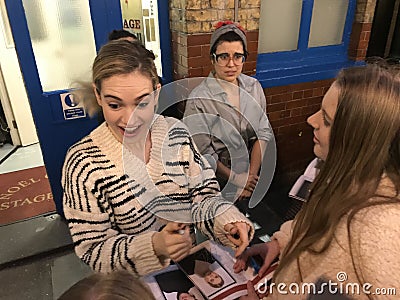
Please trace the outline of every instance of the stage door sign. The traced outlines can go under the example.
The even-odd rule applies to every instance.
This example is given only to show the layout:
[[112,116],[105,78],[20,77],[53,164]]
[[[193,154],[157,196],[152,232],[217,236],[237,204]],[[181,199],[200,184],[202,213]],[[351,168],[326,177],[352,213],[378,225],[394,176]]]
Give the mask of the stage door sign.
[[60,97],[62,105],[64,117],[65,121],[66,120],[81,118],[85,118],[86,116],[86,112],[84,108],[82,103],[80,103],[74,102],[74,98],[72,94],[70,93],[62,93],[64,94],[60,94]]
[[121,8],[121,12],[123,20],[123,29],[133,33],[137,36],[141,43],[145,45],[145,47],[153,52],[156,58],[155,63],[158,75],[162,76],[161,52],[160,43],[160,39],[158,17],[158,9],[157,0],[120,0]]
[[142,43],[145,44],[145,42],[143,39],[144,32],[142,10],[142,0],[120,0],[121,8],[121,12],[123,20],[123,29],[131,32],[135,34]]

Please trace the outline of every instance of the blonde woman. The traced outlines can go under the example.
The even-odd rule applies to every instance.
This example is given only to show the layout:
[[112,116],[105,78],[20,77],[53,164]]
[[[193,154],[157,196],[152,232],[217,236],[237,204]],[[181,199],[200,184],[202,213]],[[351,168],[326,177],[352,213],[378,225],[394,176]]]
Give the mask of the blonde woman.
[[102,110],[105,121],[88,135],[71,147],[66,156],[63,169],[62,184],[64,191],[64,212],[67,219],[77,255],[95,271],[106,273],[119,269],[127,269],[141,276],[168,266],[171,260],[179,260],[187,255],[192,245],[192,241],[188,224],[194,223],[201,232],[210,238],[237,249],[237,255],[241,254],[248,244],[254,232],[251,222],[228,202],[222,199],[214,173],[196,149],[186,128],[176,120],[155,114],[159,84],[154,62],[147,49],[139,43],[122,40],[109,42],[102,47],[93,63],[92,73],[92,83],[83,100],[90,103],[92,108]]

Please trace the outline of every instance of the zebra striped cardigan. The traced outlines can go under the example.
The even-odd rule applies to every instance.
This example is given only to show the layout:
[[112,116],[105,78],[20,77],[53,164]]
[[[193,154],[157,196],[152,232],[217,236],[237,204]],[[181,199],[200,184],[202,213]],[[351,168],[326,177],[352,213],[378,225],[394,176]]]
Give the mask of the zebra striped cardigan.
[[127,269],[142,275],[161,269],[169,264],[169,260],[157,257],[152,246],[152,235],[164,226],[167,220],[181,222],[194,223],[200,231],[208,237],[226,245],[235,246],[225,237],[224,224],[236,222],[245,222],[251,226],[251,238],[254,232],[251,222],[242,215],[232,204],[221,198],[218,185],[213,171],[196,149],[188,132],[184,125],[176,119],[155,115],[151,130],[152,145],[149,162],[146,164],[129,151],[129,142],[122,144],[117,141],[105,122],[84,138],[75,144],[68,150],[63,168],[62,183],[64,191],[64,210],[77,255],[94,270],[106,273],[116,269]]

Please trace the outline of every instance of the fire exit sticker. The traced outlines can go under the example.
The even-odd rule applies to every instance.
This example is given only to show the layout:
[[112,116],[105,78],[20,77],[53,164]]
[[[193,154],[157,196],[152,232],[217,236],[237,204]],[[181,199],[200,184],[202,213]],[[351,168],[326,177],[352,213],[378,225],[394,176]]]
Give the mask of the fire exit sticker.
[[78,103],[74,101],[74,97],[73,94],[69,93],[62,93],[64,94],[60,94],[60,97],[62,105],[64,117],[65,120],[67,120],[86,117],[86,112],[84,108],[82,103]]

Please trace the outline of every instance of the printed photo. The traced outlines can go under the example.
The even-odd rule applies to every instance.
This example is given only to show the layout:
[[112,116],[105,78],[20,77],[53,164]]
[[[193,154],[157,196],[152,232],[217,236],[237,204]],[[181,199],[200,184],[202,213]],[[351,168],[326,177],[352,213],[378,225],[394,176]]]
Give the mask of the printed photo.
[[172,271],[166,272],[155,276],[155,279],[163,295],[165,300],[205,300],[201,293],[187,277],[180,269],[177,269]]
[[222,290],[236,283],[236,281],[215,257],[205,248],[201,248],[201,249],[185,258],[178,263],[179,267],[183,270],[198,288],[206,297],[210,297]]
[[305,202],[309,194],[312,181],[311,179],[303,175],[301,175],[296,182],[292,188],[289,193],[289,196],[293,198]]

